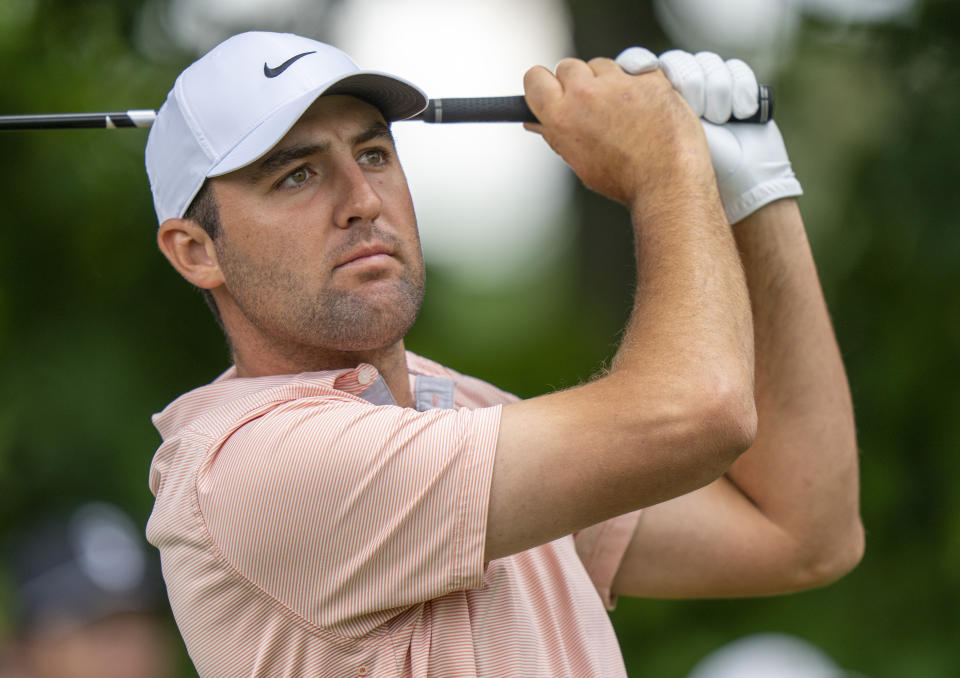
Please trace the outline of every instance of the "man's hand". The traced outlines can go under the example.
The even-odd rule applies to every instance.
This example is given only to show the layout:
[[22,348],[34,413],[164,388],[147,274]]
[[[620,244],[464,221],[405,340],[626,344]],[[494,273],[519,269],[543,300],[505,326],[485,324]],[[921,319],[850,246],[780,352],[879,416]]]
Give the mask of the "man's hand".
[[[732,114],[738,117],[748,117],[756,111],[758,104],[758,84],[752,69],[743,61],[736,59],[724,60],[709,51],[692,54],[679,50],[670,50],[659,57],[660,68],[674,87],[703,121],[703,128],[708,142],[722,202],[729,223],[737,223],[763,206],[781,198],[801,196],[802,189],[792,170],[782,137],[775,123],[771,121],[763,125],[752,123],[724,123]],[[624,71],[633,74],[643,73],[650,53],[643,48],[633,47],[622,52],[615,61]]]
[[528,104],[539,120],[540,124],[527,124],[527,128],[540,133],[556,152],[560,154],[589,188],[633,207],[637,198],[660,203],[682,192],[715,193],[707,146],[696,116],[659,70],[648,70],[638,77],[629,76],[613,60],[597,58],[587,63],[576,59],[565,59],[559,63],[554,74],[539,66],[527,72],[524,82]]

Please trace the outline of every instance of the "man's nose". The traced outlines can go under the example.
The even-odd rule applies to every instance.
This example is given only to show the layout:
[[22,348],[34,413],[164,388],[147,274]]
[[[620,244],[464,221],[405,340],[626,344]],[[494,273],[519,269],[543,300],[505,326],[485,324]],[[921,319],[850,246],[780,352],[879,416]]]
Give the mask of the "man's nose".
[[340,185],[340,198],[334,217],[335,224],[341,228],[348,228],[356,224],[371,222],[377,218],[380,214],[382,203],[380,196],[359,164],[354,161],[345,162],[341,170]]

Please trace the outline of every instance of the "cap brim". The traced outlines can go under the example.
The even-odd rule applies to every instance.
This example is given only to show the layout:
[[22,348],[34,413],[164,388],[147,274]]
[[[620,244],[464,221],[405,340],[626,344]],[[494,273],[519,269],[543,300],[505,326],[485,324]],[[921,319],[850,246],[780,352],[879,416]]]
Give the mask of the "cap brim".
[[371,71],[359,71],[303,94],[278,109],[256,127],[207,172],[206,177],[220,176],[244,167],[261,157],[278,143],[317,98],[332,95],[347,95],[357,97],[377,107],[388,122],[410,118],[426,108],[428,100],[426,94],[412,83],[388,74]]

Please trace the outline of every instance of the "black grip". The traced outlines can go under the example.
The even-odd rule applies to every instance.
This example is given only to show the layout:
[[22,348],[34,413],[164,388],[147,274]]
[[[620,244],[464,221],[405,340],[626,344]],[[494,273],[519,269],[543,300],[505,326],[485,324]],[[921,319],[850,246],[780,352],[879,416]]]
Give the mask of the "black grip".
[[[499,97],[431,99],[426,109],[413,119],[431,123],[488,122],[538,122],[528,107],[523,96],[505,96]],[[745,119],[733,119],[740,122],[764,123],[773,118],[773,91],[769,86],[759,85],[759,108],[753,116]]]
[[460,98],[430,99],[427,107],[416,119],[432,123],[477,122],[538,122],[528,107],[523,96],[505,96],[503,97]]

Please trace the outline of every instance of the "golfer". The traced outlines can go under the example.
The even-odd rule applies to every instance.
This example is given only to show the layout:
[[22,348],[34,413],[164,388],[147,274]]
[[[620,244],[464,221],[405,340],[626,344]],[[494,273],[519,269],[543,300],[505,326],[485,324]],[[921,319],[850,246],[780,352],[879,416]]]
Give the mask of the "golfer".
[[[826,584],[848,572],[862,556],[856,446],[847,383],[794,197],[801,193],[776,125],[713,125],[756,105],[757,83],[748,66],[709,54],[626,52],[617,59],[563,60],[553,72],[537,66],[525,74],[525,99],[540,122],[527,125],[567,161],[586,186],[623,204],[631,216],[639,275],[632,314],[610,369],[582,386],[525,401],[405,350],[404,336],[416,319],[424,289],[424,268],[412,202],[390,131],[390,122],[414,115],[427,104],[420,89],[395,76],[362,70],[332,46],[289,34],[245,33],[216,47],[180,74],[149,134],[145,160],[159,221],[158,246],[177,271],[205,294],[226,334],[234,364],[213,382],[181,396],[153,419],[164,440],[151,463],[150,487],[156,498],[147,536],[159,549],[172,609],[200,676],[478,676],[609,677],[626,675],[607,610],[619,595],[679,598],[778,594]],[[442,161],[471,163],[471,149],[464,146]]]

